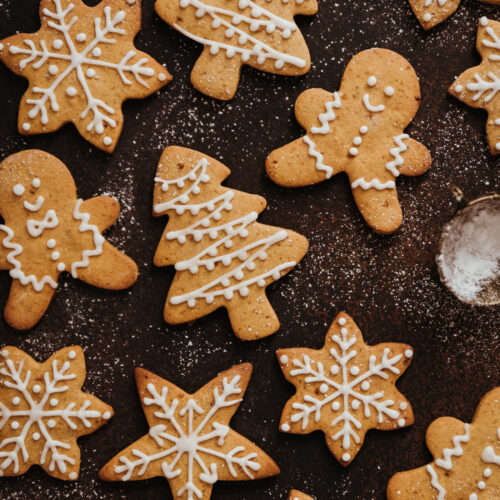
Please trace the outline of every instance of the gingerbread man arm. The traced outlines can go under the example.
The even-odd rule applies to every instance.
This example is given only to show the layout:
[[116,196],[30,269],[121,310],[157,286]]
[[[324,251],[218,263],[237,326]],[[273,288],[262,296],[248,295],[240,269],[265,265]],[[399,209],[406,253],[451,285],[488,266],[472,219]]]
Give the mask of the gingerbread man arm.
[[109,290],[120,290],[128,288],[136,282],[138,275],[138,268],[134,261],[111,245],[108,241],[104,241],[102,253],[98,256],[90,257],[88,266],[79,268],[77,272],[77,277],[81,280],[91,285]]
[[38,323],[47,309],[55,292],[55,288],[45,285],[40,292],[35,290],[31,284],[27,285],[22,285],[18,279],[12,280],[9,297],[5,309],[5,320],[9,325],[18,330],[28,330]]
[[118,201],[107,196],[99,196],[86,200],[82,203],[81,210],[84,212],[91,214],[91,223],[96,225],[101,233],[113,225],[116,221],[120,212],[120,206]]
[[400,154],[403,160],[403,164],[397,167],[400,174],[408,176],[416,176],[424,174],[431,167],[431,156],[429,150],[422,144],[412,138],[408,138],[404,142],[407,149]]

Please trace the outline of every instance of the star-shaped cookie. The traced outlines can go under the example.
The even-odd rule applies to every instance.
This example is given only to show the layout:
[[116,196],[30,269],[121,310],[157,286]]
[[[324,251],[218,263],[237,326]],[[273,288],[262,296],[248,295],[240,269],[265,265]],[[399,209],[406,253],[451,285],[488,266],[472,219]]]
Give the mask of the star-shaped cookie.
[[10,156],[0,164],[0,215],[4,221],[0,226],[0,270],[9,270],[12,281],[9,298],[5,310],[5,319],[14,328],[24,330],[31,328],[38,322],[48,307],[55,292],[60,274],[66,272],[91,285],[110,290],[121,290],[129,287],[137,280],[138,270],[135,263],[105,240],[101,233],[115,222],[119,214],[119,203],[111,197],[100,196],[83,201],[77,197],[75,183],[69,171],[63,163],[50,154],[37,150],[27,150]]
[[291,490],[288,497],[288,500],[314,500],[312,496],[307,495],[304,493],[297,490]]
[[171,80],[170,74],[150,56],[136,49],[133,41],[140,28],[141,20],[141,0],[104,0],[96,7],[88,7],[80,0],[41,0],[40,9],[41,29],[33,34],[17,34],[0,41],[0,59],[13,71],[29,80],[29,87],[21,101],[18,119],[18,129],[21,134],[33,134],[53,132],[68,122],[73,122],[82,136],[97,147],[109,152],[114,150],[123,126],[122,102],[130,98],[143,98],[153,93]]
[[482,58],[481,64],[467,70],[460,75],[449,89],[449,93],[471,107],[485,109],[488,114],[486,129],[491,155],[500,154],[500,22],[490,20],[484,17],[479,20],[476,47]]
[[500,386],[485,395],[481,401],[471,424],[464,423],[452,417],[442,417],[434,421],[427,430],[426,443],[434,458],[433,462],[414,470],[398,473],[390,480],[387,490],[388,500],[435,500],[453,499],[468,500],[494,500],[500,498]]
[[16,476],[24,474],[33,465],[38,464],[51,476],[66,480],[77,480],[80,468],[80,450],[77,443],[77,438],[94,432],[111,418],[113,414],[112,408],[93,396],[81,391],[86,375],[84,355],[80,347],[74,346],[59,350],[43,363],[39,363],[23,351],[10,345],[0,349],[0,476]]
[[168,480],[175,500],[209,500],[214,483],[218,481],[259,479],[279,474],[278,466],[261,449],[231,429],[229,423],[241,401],[249,381],[252,369],[251,364],[240,364],[224,372],[193,394],[189,394],[167,381],[150,372],[140,368],[136,369],[136,378],[142,406],[150,427],[149,433],[121,452],[105,465],[98,475],[104,480],[137,480],[160,476]]
[[408,400],[396,389],[395,382],[409,365],[413,354],[412,348],[408,345],[396,343],[385,343],[370,347],[366,345],[359,329],[350,316],[341,312],[335,319],[327,333],[324,347],[319,350],[303,348],[284,349],[277,351],[278,361],[287,380],[296,386],[297,392],[286,404],[281,417],[280,430],[288,433],[305,434],[318,430],[324,431],[327,444],[333,454],[342,465],[346,466],[352,461],[362,446],[366,432],[370,429],[393,430],[411,425],[414,420],[413,412]]

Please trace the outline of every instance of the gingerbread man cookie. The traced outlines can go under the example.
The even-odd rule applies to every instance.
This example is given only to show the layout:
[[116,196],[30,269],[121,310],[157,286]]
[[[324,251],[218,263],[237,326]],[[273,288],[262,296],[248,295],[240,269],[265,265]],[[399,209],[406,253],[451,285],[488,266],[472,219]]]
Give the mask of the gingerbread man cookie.
[[335,319],[327,333],[324,347],[319,350],[302,348],[284,349],[277,351],[278,362],[287,380],[296,386],[297,392],[286,404],[281,416],[280,431],[288,433],[307,434],[319,429],[324,432],[327,444],[333,454],[342,465],[347,466],[354,458],[362,446],[366,432],[370,429],[393,430],[411,425],[414,421],[413,411],[407,399],[396,389],[395,382],[408,367],[414,352],[408,344],[386,343],[370,347],[364,342],[361,332],[350,316],[341,312]]
[[295,106],[295,114],[298,121],[306,130],[306,135],[271,153],[266,162],[267,173],[274,182],[286,187],[305,186],[321,182],[340,172],[344,172],[348,175],[356,203],[366,221],[376,232],[386,234],[394,232],[402,223],[402,214],[397,195],[395,181],[400,174],[414,176],[423,174],[430,167],[431,159],[427,148],[409,137],[404,131],[417,112],[421,100],[418,79],[410,63],[398,54],[387,49],[370,49],[357,54],[349,63],[343,76],[340,91],[331,93],[321,89],[310,89],[300,94]]
[[119,203],[112,198],[101,196],[86,200],[78,199],[73,178],[65,165],[52,155],[39,150],[27,150],[10,156],[0,164],[0,215],[5,221],[0,226],[0,270],[8,270],[13,279],[9,297],[5,310],[6,321],[15,328],[23,330],[31,328],[38,322],[48,307],[57,287],[58,276],[63,272],[68,272],[74,277],[92,285],[111,290],[121,290],[129,287],[136,281],[138,272],[136,264],[106,241],[101,233],[115,222],[119,214]]
[[434,458],[432,463],[414,470],[398,473],[390,480],[387,490],[388,500],[435,500],[455,499],[466,500],[494,500],[500,498],[500,386],[483,396],[471,425],[450,417],[443,417],[434,421],[427,430],[426,443]]
[[292,76],[305,74],[310,69],[310,58],[307,46],[299,29],[293,19],[295,15],[311,15],[317,12],[317,0],[157,0],[155,6],[159,16],[179,32],[195,41],[204,45],[203,51],[196,63],[191,74],[191,81],[195,88],[205,94],[218,99],[227,100],[233,98],[237,90],[242,66],[246,64],[255,68],[272,73]]
[[16,476],[24,474],[32,465],[39,464],[48,475],[65,480],[77,480],[80,468],[80,450],[77,443],[77,438],[94,432],[108,421],[113,415],[112,408],[93,396],[81,391],[86,375],[84,355],[80,347],[74,346],[59,350],[43,363],[39,363],[23,351],[11,346],[0,349],[0,476]]
[[314,498],[301,492],[297,490],[291,490],[288,497],[288,500],[314,500]]
[[41,0],[40,9],[41,29],[34,34],[17,34],[0,41],[0,59],[14,72],[28,79],[30,84],[21,101],[18,120],[18,129],[21,134],[34,134],[52,132],[69,122],[73,122],[82,136],[98,148],[110,152],[114,150],[123,125],[122,102],[130,98],[145,98],[172,80],[170,74],[152,58],[134,47],[133,40],[140,28],[141,18],[141,0],[104,0],[95,7],[87,7],[82,0]]
[[154,477],[165,477],[168,481],[175,500],[209,500],[213,486],[218,481],[251,480],[269,477],[279,473],[279,469],[272,459],[258,447],[230,428],[229,423],[242,400],[251,375],[252,367],[249,363],[235,366],[224,372],[193,394],[189,394],[167,381],[148,371],[138,368],[136,372],[137,383],[143,409],[150,427],[149,433],[121,452],[105,465],[98,475],[101,479],[109,481],[145,480]]
[[482,58],[481,64],[467,70],[461,74],[449,89],[450,94],[456,97],[471,107],[485,109],[488,114],[488,118],[486,128],[491,155],[500,154],[500,22],[492,21],[484,17],[480,19],[477,37],[476,47]]
[[153,215],[158,216],[169,215],[169,220],[155,254],[154,263],[158,266],[174,265],[177,272],[170,288],[164,310],[165,320],[171,324],[188,322],[204,316],[221,307],[227,308],[235,335],[244,340],[255,340],[274,333],[279,327],[279,321],[266,296],[265,288],[295,267],[307,251],[308,243],[304,237],[292,231],[257,223],[258,214],[265,209],[266,203],[262,197],[227,188],[220,185],[231,172],[223,164],[208,156],[193,150],[174,146],[166,148],[160,160],[155,181]]

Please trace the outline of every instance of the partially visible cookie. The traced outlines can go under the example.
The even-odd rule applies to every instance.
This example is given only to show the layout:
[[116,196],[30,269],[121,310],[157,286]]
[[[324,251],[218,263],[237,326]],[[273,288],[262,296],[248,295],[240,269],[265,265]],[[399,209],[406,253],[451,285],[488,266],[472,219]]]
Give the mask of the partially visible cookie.
[[500,154],[500,22],[490,20],[483,16],[479,22],[476,47],[482,58],[481,64],[465,71],[458,77],[449,89],[449,93],[471,107],[484,109],[488,114],[486,129],[491,155]]
[[137,280],[138,270],[135,263],[105,240],[101,233],[116,222],[119,214],[119,203],[114,199],[103,195],[83,201],[78,198],[74,181],[67,167],[54,156],[39,150],[27,150],[10,156],[0,164],[0,215],[4,221],[0,226],[0,270],[8,270],[12,280],[10,294],[5,310],[6,321],[14,328],[24,330],[31,328],[38,322],[48,307],[55,292],[60,274],[66,272],[91,285],[111,290],[120,290],[130,287]]
[[172,146],[165,149],[160,160],[155,181],[153,215],[158,216],[169,215],[169,220],[155,254],[154,263],[158,266],[175,265],[176,273],[165,304],[164,317],[168,324],[177,324],[195,320],[222,307],[226,307],[235,335],[244,340],[257,340],[278,331],[280,323],[266,295],[266,287],[293,269],[306,253],[308,246],[307,240],[296,232],[258,223],[258,215],[266,208],[266,201],[259,196],[224,187],[220,185],[230,173],[229,169],[215,159],[196,151],[180,147]]
[[417,176],[427,172],[431,163],[431,157],[426,147],[409,137],[404,131],[414,117],[420,105],[420,91],[417,75],[408,61],[393,51],[375,48],[358,53],[349,63],[344,73],[339,91],[331,93],[321,89],[308,89],[299,96],[295,105],[296,119],[306,131],[306,135],[272,152],[266,160],[266,169],[270,178],[278,184],[287,187],[300,187],[322,182],[341,172],[348,175],[355,201],[366,222],[378,233],[387,234],[396,231],[402,221],[402,213],[396,189],[396,179],[401,175]]
[[485,395],[481,401],[471,424],[449,417],[442,417],[434,421],[427,430],[426,443],[434,458],[433,462],[420,468],[398,473],[392,477],[387,488],[387,500],[442,500],[446,499],[475,500],[496,500],[500,498],[500,386]]
[[263,478],[279,474],[279,469],[272,459],[258,447],[230,428],[229,423],[241,402],[251,375],[252,366],[248,363],[238,365],[224,372],[193,394],[188,394],[171,383],[148,371],[140,368],[136,369],[136,379],[143,409],[150,427],[149,433],[118,454],[101,469],[99,476],[102,480],[113,481],[145,480],[154,477],[164,477],[169,482],[173,497],[177,500],[206,500],[210,498],[213,485],[218,481],[250,480]]
[[23,351],[10,345],[0,349],[0,476],[16,476],[24,474],[32,465],[39,464],[48,475],[65,480],[77,480],[80,468],[80,450],[77,443],[77,438],[94,432],[111,418],[113,414],[112,408],[94,396],[81,391],[86,375],[84,355],[81,347],[73,346],[59,350],[43,363],[39,363]]
[[297,392],[286,404],[283,410],[280,423],[280,431],[288,433],[307,434],[317,430],[324,432],[327,444],[333,454],[342,465],[347,466],[354,458],[362,446],[366,432],[370,429],[393,430],[411,425],[414,421],[413,411],[408,401],[396,388],[396,381],[407,368],[413,355],[413,350],[408,344],[386,343],[370,346],[366,344],[360,331],[350,316],[341,312],[335,319],[327,333],[324,348],[317,350],[304,348],[282,349],[277,352],[277,357],[286,379],[296,387]]
[[29,34],[17,34],[0,41],[0,59],[13,71],[29,80],[29,87],[22,99],[19,110],[18,125],[19,132],[26,135],[53,132],[68,122],[73,122],[81,136],[99,148],[111,153],[115,148],[123,126],[122,102],[131,98],[144,98],[162,87],[171,80],[171,75],[151,57],[135,48],[133,40],[140,28],[141,18],[141,0],[104,0],[95,7],[89,7],[81,0],[41,0],[40,9],[41,28],[37,32]]
[[291,490],[288,497],[288,500],[314,500],[314,498],[301,492],[297,490]]
[[203,51],[192,70],[191,81],[195,88],[205,94],[218,99],[227,100],[233,98],[238,88],[241,69],[245,64],[267,72],[283,75],[303,75],[310,69],[310,58],[308,48],[300,31],[293,19],[295,15],[311,15],[317,13],[317,0],[279,0],[275,1],[263,0],[157,0],[155,6],[159,16],[179,32],[204,46]]

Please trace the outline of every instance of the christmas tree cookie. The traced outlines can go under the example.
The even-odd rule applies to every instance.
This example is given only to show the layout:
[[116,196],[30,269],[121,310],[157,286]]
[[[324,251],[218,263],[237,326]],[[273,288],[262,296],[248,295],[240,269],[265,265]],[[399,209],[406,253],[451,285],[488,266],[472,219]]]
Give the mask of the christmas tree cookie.
[[437,499],[492,500],[500,498],[500,386],[484,396],[470,425],[450,417],[443,417],[434,421],[427,430],[426,443],[434,458],[432,463],[414,470],[398,473],[390,480],[387,490],[388,500],[432,500]]
[[267,173],[274,182],[285,187],[295,187],[311,185],[327,180],[338,173],[344,172],[348,175],[355,201],[363,217],[376,232],[386,234],[394,232],[402,223],[402,214],[396,190],[396,179],[400,174],[412,176],[420,175],[427,171],[431,163],[430,155],[426,147],[409,137],[404,131],[417,112],[420,102],[420,93],[417,75],[408,61],[396,53],[385,49],[370,49],[357,54],[350,62],[345,71],[339,92],[331,93],[321,89],[309,89],[299,96],[295,105],[296,118],[306,131],[306,135],[271,153],[266,162]]
[[277,355],[280,366],[287,380],[296,386],[297,392],[286,404],[281,416],[280,431],[288,433],[305,434],[318,430],[324,431],[327,444],[333,454],[342,465],[347,466],[354,458],[362,446],[366,432],[370,429],[393,430],[411,425],[414,420],[412,409],[406,398],[397,390],[395,383],[408,366],[413,355],[412,347],[404,344],[386,343],[370,347],[364,341],[360,331],[352,319],[346,313],[340,313],[335,319],[327,333],[324,347],[319,350],[300,348],[278,350]]
[[138,271],[136,264],[106,241],[101,233],[115,222],[119,214],[119,205],[117,201],[104,195],[83,201],[78,198],[73,178],[65,165],[52,155],[39,150],[27,150],[10,156],[0,164],[0,216],[5,220],[0,226],[0,270],[8,270],[13,279],[9,297],[5,310],[5,319],[14,328],[23,330],[31,328],[38,322],[48,307],[55,292],[60,274],[66,272],[91,285],[111,290],[121,290],[129,287],[136,282]]
[[229,423],[242,400],[251,375],[252,368],[250,364],[240,364],[224,372],[193,394],[188,394],[171,383],[144,369],[136,369],[137,384],[143,409],[150,427],[149,433],[115,456],[98,474],[101,479],[111,481],[145,480],[154,477],[163,477],[168,479],[174,500],[209,500],[213,486],[218,481],[250,480],[264,478],[279,474],[279,469],[272,459],[258,447],[230,428]]
[[16,476],[24,474],[32,465],[39,464],[48,475],[65,480],[77,480],[80,468],[80,450],[77,444],[77,438],[94,432],[108,421],[113,415],[112,408],[93,396],[81,391],[86,375],[84,355],[80,347],[74,346],[59,350],[43,363],[39,363],[21,350],[11,346],[0,349],[0,476]]
[[302,259],[308,248],[307,240],[295,232],[257,223],[258,215],[265,209],[266,203],[262,197],[220,186],[231,172],[224,165],[204,154],[188,149],[174,146],[166,149],[161,158],[155,179],[153,215],[158,216],[169,215],[169,220],[155,254],[154,263],[158,266],[175,265],[176,274],[169,291],[164,310],[165,320],[171,324],[185,323],[206,315],[220,307],[226,307],[236,336],[244,340],[254,340],[274,333],[279,327],[279,321],[266,296],[265,288],[288,272]]
[[195,88],[205,94],[218,99],[227,100],[233,98],[238,88],[241,69],[245,64],[270,73],[295,76],[304,74],[310,69],[310,58],[308,48],[300,31],[293,19],[295,15],[311,15],[317,13],[317,0],[157,0],[155,6],[159,16],[179,32],[204,46],[203,51],[191,72],[191,81]]
[[170,74],[152,58],[134,47],[133,40],[140,28],[141,18],[141,0],[104,0],[95,7],[87,7],[82,0],[41,0],[40,9],[41,29],[34,34],[17,34],[0,41],[0,59],[13,71],[29,80],[29,87],[21,101],[18,120],[18,129],[21,134],[35,134],[53,132],[66,123],[73,122],[82,136],[98,148],[110,152],[114,150],[123,126],[122,102],[130,98],[145,98],[172,80]]

